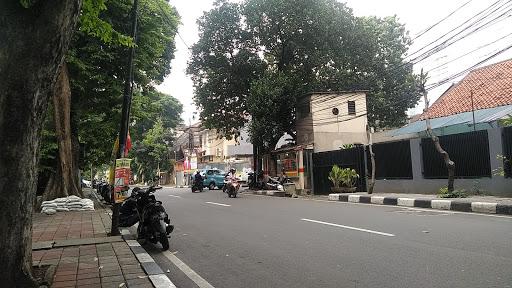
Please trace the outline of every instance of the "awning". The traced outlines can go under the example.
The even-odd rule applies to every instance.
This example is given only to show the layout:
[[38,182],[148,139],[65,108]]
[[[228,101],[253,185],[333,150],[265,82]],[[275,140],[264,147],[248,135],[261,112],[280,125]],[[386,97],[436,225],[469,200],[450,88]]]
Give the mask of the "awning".
[[[446,128],[454,131],[460,133],[471,131],[473,122],[473,111],[438,118],[430,119],[430,122],[433,130],[437,130]],[[474,111],[475,119],[475,123],[479,130],[482,129],[486,129],[487,124],[507,117],[512,116],[512,104],[503,106],[486,109],[476,110]],[[426,131],[426,120],[416,121],[401,128],[389,131],[387,135],[390,136],[396,136],[406,134],[420,133]]]

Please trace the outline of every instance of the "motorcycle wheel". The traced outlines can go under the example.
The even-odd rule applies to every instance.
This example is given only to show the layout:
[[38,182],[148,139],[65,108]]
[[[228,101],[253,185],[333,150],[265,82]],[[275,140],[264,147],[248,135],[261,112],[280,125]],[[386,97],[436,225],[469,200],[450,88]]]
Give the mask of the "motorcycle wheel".
[[160,239],[159,239],[162,246],[162,251],[165,251],[169,249],[169,240],[166,234],[164,233],[160,233]]

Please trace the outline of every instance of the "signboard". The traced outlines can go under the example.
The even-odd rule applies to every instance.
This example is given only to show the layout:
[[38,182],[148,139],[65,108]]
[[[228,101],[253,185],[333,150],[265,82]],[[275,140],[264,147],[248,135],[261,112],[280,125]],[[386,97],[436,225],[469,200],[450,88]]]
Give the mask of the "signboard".
[[128,194],[130,179],[130,165],[131,159],[123,158],[120,159],[116,159],[115,171],[114,192],[114,197],[115,203],[121,203],[129,196]]
[[190,169],[192,170],[196,170],[197,168],[197,158],[196,156],[192,156],[190,162]]

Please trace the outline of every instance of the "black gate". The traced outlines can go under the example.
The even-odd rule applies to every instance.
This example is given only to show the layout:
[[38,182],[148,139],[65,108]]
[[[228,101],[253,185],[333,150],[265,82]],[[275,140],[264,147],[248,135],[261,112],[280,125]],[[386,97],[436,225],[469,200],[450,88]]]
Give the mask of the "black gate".
[[331,190],[330,189],[333,185],[328,176],[333,166],[337,165],[341,168],[350,168],[355,169],[360,176],[357,181],[357,191],[366,191],[366,180],[365,157],[365,150],[364,146],[357,146],[353,148],[333,151],[314,153],[313,156],[313,184],[314,194],[329,194]]
[[[375,175],[377,180],[388,179],[413,179],[411,155],[410,144],[410,140],[383,143],[373,144],[373,151],[375,155],[376,171]],[[371,157],[368,148],[367,153],[367,164],[369,173],[371,173],[372,166],[371,163]]]
[[[450,157],[455,163],[455,177],[460,178],[472,178],[491,177],[491,173],[489,149],[488,135],[486,130],[472,132],[443,136],[439,136],[439,142],[442,148],[448,153]],[[437,151],[432,140],[428,138],[421,139],[423,161],[424,177],[432,179],[444,179],[448,177],[447,169],[442,157]]]

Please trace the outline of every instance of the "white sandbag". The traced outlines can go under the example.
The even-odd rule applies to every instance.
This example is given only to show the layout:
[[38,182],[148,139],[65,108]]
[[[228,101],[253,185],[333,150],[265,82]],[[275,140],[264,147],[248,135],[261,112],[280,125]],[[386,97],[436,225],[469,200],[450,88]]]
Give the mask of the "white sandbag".
[[56,208],[57,206],[57,204],[55,203],[46,203],[48,204],[41,205],[41,207],[46,208]]
[[69,211],[69,209],[65,207],[57,207],[55,210],[58,212],[65,212]]
[[54,209],[49,208],[47,209],[46,210],[45,208],[44,213],[48,215],[52,215],[56,213],[57,211]]
[[41,205],[43,206],[51,204],[55,204],[55,201],[51,200],[53,201],[43,201]]

